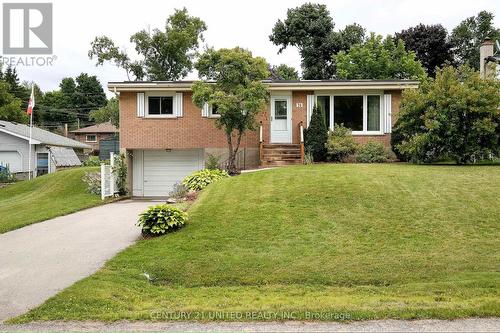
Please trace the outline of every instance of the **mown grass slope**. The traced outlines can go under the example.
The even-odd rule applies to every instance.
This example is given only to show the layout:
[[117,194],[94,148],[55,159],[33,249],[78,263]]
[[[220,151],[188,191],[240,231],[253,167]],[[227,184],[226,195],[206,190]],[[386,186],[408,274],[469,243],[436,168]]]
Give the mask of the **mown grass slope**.
[[[248,320],[303,319],[440,318],[500,315],[500,204],[500,166],[422,166],[399,164],[371,165],[325,164],[283,168],[240,175],[209,186],[189,210],[190,220],[185,228],[163,237],[141,241],[118,255],[96,274],[77,283],[18,320],[79,319],[113,320],[124,319],[184,320],[189,319]],[[150,274],[152,281],[148,281],[142,273]],[[247,316],[251,312],[262,316]]]
[[35,178],[29,181],[21,181],[12,185],[8,185],[0,190],[0,233],[2,233],[22,227],[31,224],[100,204],[102,202],[99,195],[90,194],[86,192],[86,185],[82,180],[85,171],[98,171],[98,168],[77,168],[65,170]]

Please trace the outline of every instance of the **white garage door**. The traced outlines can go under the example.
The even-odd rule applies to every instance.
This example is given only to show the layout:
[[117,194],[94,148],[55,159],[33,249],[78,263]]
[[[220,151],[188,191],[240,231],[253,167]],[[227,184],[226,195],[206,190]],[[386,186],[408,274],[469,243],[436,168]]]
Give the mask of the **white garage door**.
[[145,150],[143,153],[143,196],[168,196],[172,190],[175,183],[180,182],[186,176],[202,168],[202,150],[174,150],[170,151],[160,150]]
[[0,165],[4,166],[8,165],[11,172],[15,173],[16,172],[22,172],[22,162],[21,155],[16,151],[0,151]]

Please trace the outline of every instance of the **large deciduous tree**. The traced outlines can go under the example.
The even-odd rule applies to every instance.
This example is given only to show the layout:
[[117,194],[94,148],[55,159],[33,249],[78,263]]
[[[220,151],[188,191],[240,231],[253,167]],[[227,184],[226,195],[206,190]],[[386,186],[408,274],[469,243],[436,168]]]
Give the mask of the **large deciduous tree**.
[[216,126],[224,131],[227,139],[229,155],[227,165],[228,172],[232,174],[237,173],[235,160],[243,134],[247,131],[256,129],[256,117],[262,110],[268,98],[268,93],[266,87],[261,81],[269,77],[267,61],[260,57],[253,57],[250,51],[237,47],[232,49],[208,49],[198,60],[195,66],[202,81],[198,81],[192,86],[194,103],[201,108],[207,103],[210,107],[216,107],[220,117],[215,120]]
[[464,20],[455,28],[454,28],[450,37],[450,41],[453,46],[453,50],[455,55],[455,61],[460,65],[467,64],[476,70],[479,70],[480,59],[480,54],[479,52],[480,46],[485,39],[488,38],[495,40],[500,40],[500,30],[494,26],[494,16],[492,13],[485,11],[480,11],[477,16],[470,17]]
[[275,66],[269,66],[270,78],[268,79],[275,80],[299,80],[299,75],[298,71],[294,68],[285,64],[280,64],[279,66],[273,65]]
[[111,122],[115,127],[119,128],[119,103],[117,98],[112,98],[108,100],[106,105],[96,110],[90,112],[90,120],[94,121],[97,123]]
[[333,60],[336,65],[338,78],[343,79],[423,79],[426,75],[425,71],[413,52],[409,52],[405,50],[404,44],[400,39],[396,44],[391,36],[384,39],[382,36],[371,33],[370,37],[362,44],[352,46],[348,52],[342,51],[333,56]]
[[193,69],[193,61],[197,53],[200,41],[203,40],[203,33],[206,29],[206,24],[197,17],[190,16],[185,8],[181,10],[176,10],[167,20],[164,31],[154,29],[152,34],[145,30],[139,31],[131,36],[130,41],[135,44],[135,50],[142,59],[133,61],[128,54],[118,48],[110,38],[105,36],[96,37],[91,44],[91,49],[88,54],[91,59],[97,58],[97,66],[109,61],[125,70],[130,80],[130,73],[138,80],[146,79],[151,80],[177,80],[185,77]]
[[281,52],[289,46],[293,46],[297,47],[302,59],[302,75],[304,79],[330,79],[336,75],[335,67],[332,61],[332,54],[335,54],[342,50],[348,50],[352,45],[363,42],[365,31],[361,26],[354,24],[346,26],[344,30],[338,31],[334,31],[334,23],[326,6],[321,4],[307,3],[299,7],[288,9],[285,21],[280,20],[276,23],[269,38],[275,45],[280,46],[279,52]]
[[26,114],[21,108],[21,100],[10,93],[10,85],[4,81],[0,80],[0,120],[12,121],[14,122],[25,123],[29,120]]
[[478,73],[467,66],[462,66],[458,69],[448,66],[437,72],[435,80],[429,80],[422,83],[418,89],[405,91],[403,97],[399,114],[393,133],[392,144],[395,151],[404,158],[416,162],[432,162],[445,159],[455,160],[457,164],[463,164],[486,158],[492,155],[499,156],[500,149],[500,81],[492,79],[481,79]]
[[448,39],[448,34],[446,29],[440,24],[434,25],[428,25],[420,24],[418,25],[407,29],[395,34],[395,43],[400,39],[404,42],[406,50],[413,51],[418,59],[431,77],[435,77],[436,68],[440,68],[447,63],[453,63],[453,57],[452,46]]

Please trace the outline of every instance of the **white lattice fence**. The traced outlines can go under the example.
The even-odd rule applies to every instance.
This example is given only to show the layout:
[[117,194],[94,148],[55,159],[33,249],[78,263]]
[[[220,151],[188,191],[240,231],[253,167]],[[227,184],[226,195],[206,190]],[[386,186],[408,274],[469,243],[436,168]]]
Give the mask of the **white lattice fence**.
[[116,177],[113,171],[115,157],[113,152],[110,152],[110,165],[101,164],[101,197],[103,201],[106,197],[110,197],[115,195],[117,187],[116,184]]

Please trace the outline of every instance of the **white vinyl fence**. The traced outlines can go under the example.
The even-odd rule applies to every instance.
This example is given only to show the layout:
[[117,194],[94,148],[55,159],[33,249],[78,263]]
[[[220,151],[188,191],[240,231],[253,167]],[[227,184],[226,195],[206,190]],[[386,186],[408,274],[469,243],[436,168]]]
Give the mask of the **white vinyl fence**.
[[115,157],[113,152],[110,152],[110,166],[103,163],[101,165],[101,199],[103,200],[107,197],[114,196],[117,192],[116,179],[116,175],[112,172],[115,162]]

